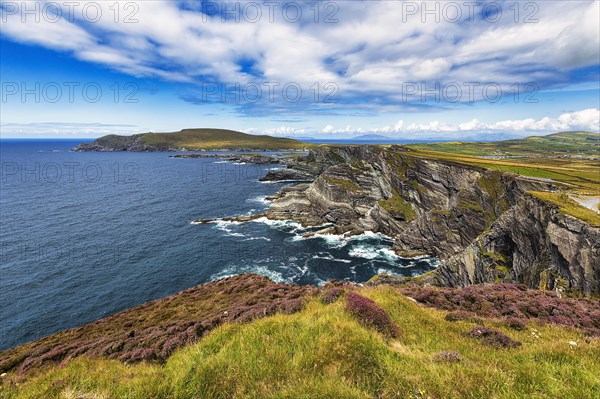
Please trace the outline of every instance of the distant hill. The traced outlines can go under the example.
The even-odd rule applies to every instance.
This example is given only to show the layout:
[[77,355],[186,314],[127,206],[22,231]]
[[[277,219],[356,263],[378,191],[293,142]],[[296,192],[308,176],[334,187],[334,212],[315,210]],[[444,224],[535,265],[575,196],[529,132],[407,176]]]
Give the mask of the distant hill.
[[363,141],[361,140],[368,141],[382,140],[384,141],[395,140],[391,138],[383,135],[373,134],[364,134],[366,135],[362,135],[351,138],[354,140]]
[[162,151],[170,151],[219,150],[242,151],[251,150],[255,151],[266,150],[295,150],[307,148],[311,145],[293,139],[273,137],[265,135],[252,135],[232,130],[218,129],[185,129],[178,132],[168,133],[145,133],[128,136],[112,135],[103,136],[90,143],[83,143],[73,149],[75,151],[133,151],[137,152]]
[[492,142],[446,142],[410,145],[415,149],[435,151],[466,155],[481,156],[514,157],[514,156],[531,157],[560,156],[596,158],[600,156],[600,133],[573,131],[556,133],[544,136],[532,136],[524,138]]

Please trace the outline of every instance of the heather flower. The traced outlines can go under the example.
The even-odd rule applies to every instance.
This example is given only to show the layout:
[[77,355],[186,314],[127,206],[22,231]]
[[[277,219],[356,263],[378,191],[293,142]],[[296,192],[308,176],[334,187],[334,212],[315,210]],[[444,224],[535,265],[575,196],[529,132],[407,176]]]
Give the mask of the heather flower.
[[483,343],[489,346],[500,348],[511,348],[521,346],[521,342],[514,340],[500,332],[488,327],[482,326],[477,326],[470,331],[469,336],[476,338],[481,339]]
[[514,330],[521,331],[526,329],[526,327],[527,321],[519,318],[513,317],[509,317],[506,321],[506,325],[510,328]]
[[[464,288],[442,288],[418,286],[414,284],[401,287],[400,290],[403,294],[411,296],[421,303],[441,310],[473,312],[480,317],[486,317],[498,318],[503,317],[520,319],[524,322],[534,319],[538,324],[544,322],[578,328],[591,335],[600,336],[600,302],[582,298],[559,298],[555,295],[544,291],[529,289],[521,284],[493,284],[477,285]],[[516,323],[512,323],[514,329],[520,328]]]
[[448,321],[467,321],[479,324],[483,324],[483,320],[476,315],[475,313],[466,311],[456,311],[454,312],[449,313],[444,317]]
[[391,319],[388,313],[374,301],[355,292],[349,292],[347,297],[346,310],[350,313],[363,325],[369,327],[373,327],[382,333],[394,337],[398,337],[398,330]]
[[333,287],[327,290],[326,290],[321,299],[324,304],[330,304],[336,301],[345,291],[342,287]]

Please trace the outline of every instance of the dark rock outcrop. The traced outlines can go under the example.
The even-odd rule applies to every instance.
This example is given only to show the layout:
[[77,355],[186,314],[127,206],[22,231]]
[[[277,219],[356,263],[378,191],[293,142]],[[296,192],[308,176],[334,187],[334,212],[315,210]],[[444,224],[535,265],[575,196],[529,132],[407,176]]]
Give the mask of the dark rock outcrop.
[[213,158],[221,159],[225,161],[232,162],[246,163],[259,164],[279,164],[281,161],[281,159],[276,157],[266,155],[256,154],[178,154],[170,156],[170,158],[181,159]]
[[265,182],[269,181],[275,182],[288,181],[311,181],[314,179],[314,175],[308,172],[300,170],[290,168],[281,169],[271,170],[263,177],[258,180]]

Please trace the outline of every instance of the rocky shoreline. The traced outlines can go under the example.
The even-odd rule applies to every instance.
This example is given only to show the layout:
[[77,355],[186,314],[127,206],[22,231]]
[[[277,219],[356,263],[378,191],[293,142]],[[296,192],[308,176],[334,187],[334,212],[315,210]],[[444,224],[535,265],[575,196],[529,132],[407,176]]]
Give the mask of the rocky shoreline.
[[161,147],[140,143],[134,143],[130,145],[114,146],[106,146],[95,142],[93,143],[82,143],[71,149],[74,152],[276,152],[290,152],[301,151],[296,149],[280,148],[275,149],[263,148],[239,147],[209,148],[204,149],[200,148],[176,147],[171,146],[167,147]]
[[224,161],[241,163],[264,164],[278,164],[282,162],[281,158],[266,155],[256,154],[179,154],[175,155],[171,155],[170,158],[181,159],[193,159],[212,158],[216,158],[224,160]]
[[[370,231],[393,237],[395,252],[401,257],[436,256],[441,260],[439,268],[417,279],[422,283],[442,286],[461,287],[482,283],[504,282],[521,283],[533,288],[598,295],[600,290],[600,230],[582,221],[559,212],[558,208],[526,194],[530,191],[556,191],[552,182],[532,180],[516,175],[453,162],[428,159],[416,156],[402,146],[347,146],[322,146],[311,150],[307,156],[290,158],[281,161],[287,168],[269,172],[261,181],[294,181],[299,184],[284,187],[271,197],[272,203],[264,214],[257,216],[275,220],[293,220],[306,227],[332,224],[328,234],[354,235]],[[243,222],[253,217],[242,216],[230,220]]]

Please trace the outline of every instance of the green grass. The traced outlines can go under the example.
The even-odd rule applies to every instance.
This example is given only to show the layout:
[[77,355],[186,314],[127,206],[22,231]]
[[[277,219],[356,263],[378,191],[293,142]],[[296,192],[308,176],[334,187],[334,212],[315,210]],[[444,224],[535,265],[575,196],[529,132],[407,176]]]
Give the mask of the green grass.
[[[292,315],[278,315],[243,325],[224,325],[197,343],[179,350],[163,365],[138,364],[129,366],[113,360],[74,359],[62,367],[49,368],[24,381],[13,375],[4,377],[0,392],[1,398],[215,398],[383,398],[588,398],[596,398],[600,393],[600,344],[598,340],[586,341],[579,332],[550,325],[529,327],[538,330],[512,331],[490,320],[488,324],[523,343],[522,347],[511,349],[493,349],[466,334],[475,325],[465,321],[451,322],[444,320],[444,312],[418,305],[402,296],[394,288],[382,286],[360,291],[386,309],[400,330],[400,338],[390,340],[360,324],[344,311],[343,298],[328,306],[314,300],[302,312]],[[451,363],[435,360],[436,353],[447,350],[460,352],[461,362]],[[578,341],[576,349],[570,346],[568,341]]]
[[548,192],[530,191],[529,194],[537,198],[555,205],[559,207],[560,212],[575,217],[584,221],[595,227],[600,227],[600,214],[579,204],[568,196],[566,193]]
[[432,151],[416,150],[410,154],[419,157],[467,164],[484,168],[517,174],[538,179],[549,179],[557,183],[562,184],[567,188],[582,195],[598,195],[600,191],[600,161],[583,159],[541,158],[521,158],[496,160],[466,155]]
[[409,145],[415,155],[463,163],[540,179],[550,179],[559,183],[563,183],[570,189],[584,195],[598,195],[600,191],[600,161],[596,160],[600,157],[600,134],[589,132],[563,132],[544,136],[534,136],[521,139],[508,140],[496,142],[453,142]]
[[505,156],[522,157],[557,156],[600,157],[600,134],[589,132],[562,132],[544,136],[535,136],[519,139],[507,140],[495,142],[450,142],[409,145],[415,149],[437,151],[464,155],[501,157]]
[[350,180],[338,178],[334,178],[330,176],[326,175],[322,175],[323,179],[328,183],[337,186],[342,187],[344,190],[354,192],[360,191],[362,190],[357,184]]
[[168,133],[147,133],[131,136],[124,136],[112,135],[101,137],[97,141],[105,145],[112,146],[119,146],[137,140],[160,149],[173,147],[178,148],[185,148],[189,150],[208,150],[241,148],[256,149],[269,149],[273,150],[290,149],[303,149],[310,148],[311,145],[293,139],[273,137],[264,135],[252,135],[230,130],[220,129],[185,129],[178,132]]
[[391,198],[384,200],[379,200],[379,205],[389,213],[393,214],[402,214],[404,218],[407,222],[413,220],[415,216],[415,212],[410,203],[406,202],[399,194],[395,193]]

